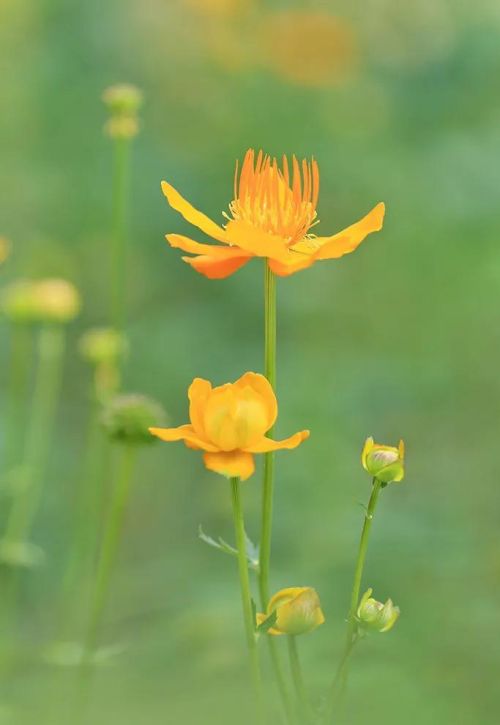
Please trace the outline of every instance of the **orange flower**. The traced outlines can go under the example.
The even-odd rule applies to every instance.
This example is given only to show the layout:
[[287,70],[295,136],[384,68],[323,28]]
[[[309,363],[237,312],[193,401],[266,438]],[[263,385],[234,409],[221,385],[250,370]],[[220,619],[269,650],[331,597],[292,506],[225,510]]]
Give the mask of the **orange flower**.
[[184,441],[187,447],[204,451],[204,461],[207,468],[228,477],[239,477],[244,481],[254,473],[253,454],[285,449],[293,449],[309,436],[309,431],[301,431],[282,441],[275,441],[266,437],[266,432],[273,426],[277,416],[277,401],[271,386],[264,376],[248,371],[238,381],[213,388],[209,381],[199,378],[194,379],[188,390],[190,423],[176,428],[149,428],[152,434],[165,441]]
[[256,159],[253,149],[246,152],[240,174],[236,164],[233,202],[229,205],[230,215],[226,214],[227,223],[222,227],[196,209],[167,182],[162,181],[162,189],[171,207],[206,234],[222,244],[218,245],[202,244],[179,234],[167,234],[169,245],[198,256],[182,258],[197,271],[211,279],[225,278],[236,271],[254,257],[266,257],[273,272],[281,276],[286,276],[311,266],[316,261],[338,258],[355,250],[368,234],[382,228],[385,206],[380,202],[362,219],[333,236],[319,237],[308,232],[316,223],[319,186],[319,171],[316,161],[303,160],[301,166],[294,155],[290,171],[287,158],[283,156],[282,169],[278,167],[277,161],[259,151]]

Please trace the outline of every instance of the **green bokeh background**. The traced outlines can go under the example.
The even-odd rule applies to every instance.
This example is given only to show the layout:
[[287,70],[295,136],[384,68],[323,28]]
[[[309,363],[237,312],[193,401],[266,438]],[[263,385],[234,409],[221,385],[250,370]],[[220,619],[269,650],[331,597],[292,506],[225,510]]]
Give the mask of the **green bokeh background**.
[[[186,388],[195,375],[225,383],[248,369],[262,371],[262,268],[256,261],[225,281],[211,282],[193,272],[162,239],[167,231],[193,233],[162,199],[158,182],[167,177],[202,210],[219,220],[231,197],[234,162],[250,145],[277,154],[314,155],[321,168],[320,233],[331,234],[366,213],[380,199],[387,204],[385,229],[367,240],[356,253],[279,281],[278,366],[279,436],[309,426],[312,438],[296,452],[278,454],[272,587],[309,584],[319,591],[328,623],[300,642],[307,678],[316,697],[329,682],[340,651],[357,541],[370,485],[358,458],[366,435],[391,444],[403,437],[408,445],[406,482],[385,490],[373,529],[365,579],[380,600],[391,596],[403,612],[393,633],[365,640],[354,657],[344,722],[431,725],[497,724],[500,664],[498,430],[500,379],[498,204],[500,141],[500,12],[490,0],[460,5],[449,0],[291,1],[99,0],[4,0],[0,8],[0,186],[0,232],[12,240],[12,254],[1,270],[2,284],[18,276],[65,275],[77,284],[84,298],[84,312],[72,327],[46,493],[32,538],[47,551],[47,565],[24,579],[17,641],[22,655],[1,682],[4,723],[56,723],[56,715],[43,716],[50,696],[71,702],[73,671],[53,671],[40,656],[56,630],[58,588],[72,529],[70,506],[83,455],[89,372],[75,351],[82,330],[108,320],[112,146],[101,130],[106,116],[99,96],[107,85],[125,79],[144,89],[142,130],[134,145],[128,331],[132,342],[124,388],[161,399],[174,425],[186,422]],[[196,535],[200,522],[208,533],[232,539],[228,483],[205,470],[198,455],[179,445],[158,445],[143,452],[101,640],[124,648],[95,678],[91,722],[136,725],[251,722],[235,562],[201,544]],[[267,45],[279,39],[272,13],[297,11],[332,14],[349,34],[353,55],[342,60],[333,41],[323,51],[331,78],[291,78],[275,67]],[[288,47],[289,63],[307,67],[316,39],[296,15],[297,47]],[[257,539],[261,469],[243,490],[248,530]],[[7,382],[8,328],[1,327],[2,390]]]

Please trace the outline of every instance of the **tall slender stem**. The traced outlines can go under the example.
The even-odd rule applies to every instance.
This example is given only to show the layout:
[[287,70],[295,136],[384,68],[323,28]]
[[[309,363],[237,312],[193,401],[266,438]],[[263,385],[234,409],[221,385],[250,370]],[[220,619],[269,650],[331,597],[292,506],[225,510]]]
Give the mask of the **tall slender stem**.
[[136,455],[136,446],[129,443],[124,447],[115,485],[109,513],[105,528],[98,564],[94,589],[90,607],[90,617],[86,637],[84,653],[84,662],[87,663],[92,654],[96,644],[96,640],[101,619],[106,603],[111,576],[121,535],[133,474]]
[[230,481],[236,545],[238,553],[238,560],[242,605],[251,676],[257,701],[258,715],[262,716],[263,705],[261,677],[255,632],[255,624],[253,615],[247,557],[246,552],[246,541],[243,512],[240,493],[240,479],[232,477]]
[[290,665],[296,694],[299,705],[300,719],[301,725],[310,721],[310,707],[302,672],[296,638],[295,636],[290,635],[287,637]]
[[327,714],[325,722],[331,721],[335,705],[337,688],[339,683],[342,679],[345,687],[347,670],[350,655],[357,640],[358,634],[358,628],[356,620],[356,612],[360,597],[360,589],[371,527],[382,484],[378,479],[374,478],[371,494],[365,516],[361,535],[356,563],[347,624],[346,639],[341,659],[332,684],[326,714]]
[[33,521],[38,509],[43,489],[44,475],[51,439],[61,379],[61,370],[65,343],[64,328],[56,325],[48,325],[40,330],[38,345],[39,356],[29,428],[27,436],[25,457],[23,465],[22,482],[22,489],[14,499],[7,523],[3,544],[23,544],[29,534]]
[[[262,608],[266,609],[269,598],[269,579],[271,548],[274,481],[274,454],[270,452],[265,454],[262,499],[260,555],[259,560],[259,584]],[[265,264],[264,293],[264,373],[274,390],[276,385],[276,279],[274,273],[270,270],[266,259]],[[272,436],[273,430],[271,429],[268,434]]]
[[33,333],[32,326],[25,323],[12,322],[10,328],[10,358],[8,401],[8,413],[6,417],[7,428],[5,457],[4,462],[6,472],[10,472],[13,466],[19,465],[22,446],[22,433],[25,420],[29,376],[32,359]]
[[112,286],[111,291],[111,318],[114,325],[118,330],[123,330],[126,320],[127,259],[127,211],[129,195],[130,173],[130,138],[119,137],[114,139],[113,186],[113,231],[111,269]]
[[61,588],[61,615],[59,621],[59,634],[62,640],[70,635],[70,629],[75,619],[75,608],[81,604],[80,598],[76,595],[84,589],[86,594],[98,539],[98,532],[102,517],[102,487],[104,448],[107,441],[102,430],[99,419],[100,409],[99,403],[94,394],[90,404],[83,471],[77,490],[74,506],[74,526]]
[[[262,610],[266,611],[269,598],[269,580],[272,534],[273,499],[274,493],[274,453],[265,453],[261,513],[261,530],[259,564],[259,588]],[[265,258],[264,263],[264,373],[274,390],[276,386],[276,354],[277,320],[276,289],[276,278]],[[273,668],[281,699],[289,722],[293,722],[293,709],[278,651],[273,636],[267,638]],[[272,436],[273,428],[267,433]]]

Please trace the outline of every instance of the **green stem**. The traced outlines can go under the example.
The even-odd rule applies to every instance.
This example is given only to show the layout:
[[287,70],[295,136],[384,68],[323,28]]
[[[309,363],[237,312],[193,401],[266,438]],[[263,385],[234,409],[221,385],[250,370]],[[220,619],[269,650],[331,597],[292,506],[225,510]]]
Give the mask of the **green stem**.
[[5,468],[7,472],[20,463],[23,436],[22,434],[25,423],[25,417],[29,376],[32,359],[33,337],[33,328],[25,323],[13,322],[10,328],[10,362],[8,400],[8,413],[6,417],[7,431],[7,447],[5,453]]
[[238,560],[242,605],[250,669],[258,710],[258,715],[262,717],[263,703],[261,677],[255,632],[255,625],[252,607],[248,566],[246,551],[246,542],[244,520],[240,492],[240,478],[230,478],[236,546],[238,553]]
[[111,503],[98,562],[95,585],[91,601],[89,622],[86,636],[84,652],[84,662],[86,665],[94,650],[101,618],[105,607],[112,572],[121,535],[133,474],[136,455],[136,447],[132,444],[127,444],[124,448]]
[[290,635],[287,637],[288,643],[288,648],[291,672],[297,698],[299,704],[300,720],[301,724],[310,722],[310,707],[301,667],[296,638],[295,636]]
[[127,265],[127,212],[129,196],[130,174],[130,138],[115,138],[114,143],[113,182],[113,231],[111,269],[111,278],[112,282],[111,293],[111,316],[112,322],[116,329],[121,330],[125,327],[126,313]]
[[[261,531],[259,565],[259,589],[262,609],[265,613],[269,599],[269,579],[272,535],[272,525],[274,486],[274,454],[271,452],[264,455],[264,468],[261,515]],[[264,373],[274,390],[276,385],[276,339],[277,317],[276,292],[276,277],[264,259]],[[276,643],[272,636],[267,636],[267,640],[273,669],[283,706],[289,722],[294,720],[292,703],[286,682]],[[273,428],[267,434],[272,436]]]
[[14,499],[7,523],[4,539],[4,545],[24,543],[30,532],[32,524],[37,512],[43,490],[44,475],[52,434],[61,380],[61,371],[65,342],[64,329],[60,326],[47,326],[40,330],[38,345],[39,356],[32,407],[22,474],[22,487],[19,493]]
[[349,613],[347,623],[346,639],[340,662],[332,684],[328,704],[326,722],[331,721],[336,703],[336,695],[338,684],[342,680],[345,688],[347,677],[347,670],[350,656],[358,637],[358,628],[356,620],[356,613],[359,602],[362,577],[367,551],[370,531],[382,484],[378,479],[374,478],[372,490],[365,516],[360,540],[351,596]]
[[94,396],[91,402],[89,414],[83,475],[80,480],[74,505],[74,524],[68,558],[63,578],[61,597],[62,610],[59,622],[59,637],[63,640],[68,637],[75,617],[75,610],[86,597],[75,596],[89,582],[97,544],[99,526],[102,519],[102,486],[105,439],[100,423],[100,405]]

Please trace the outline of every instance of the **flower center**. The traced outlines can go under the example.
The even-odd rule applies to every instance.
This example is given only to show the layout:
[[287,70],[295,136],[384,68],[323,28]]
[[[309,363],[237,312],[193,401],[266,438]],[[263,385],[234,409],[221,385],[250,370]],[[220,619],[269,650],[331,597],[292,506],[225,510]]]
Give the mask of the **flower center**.
[[228,207],[234,220],[245,222],[266,232],[283,238],[290,246],[302,240],[316,218],[316,208],[319,190],[319,170],[315,159],[309,162],[304,159],[301,166],[294,155],[292,159],[292,172],[290,173],[287,157],[283,156],[282,169],[278,168],[277,160],[259,151],[256,160],[253,149],[246,152],[240,175],[237,163],[234,184],[234,198]]

